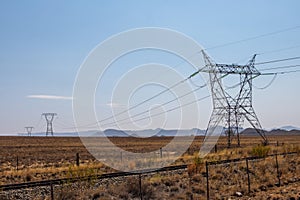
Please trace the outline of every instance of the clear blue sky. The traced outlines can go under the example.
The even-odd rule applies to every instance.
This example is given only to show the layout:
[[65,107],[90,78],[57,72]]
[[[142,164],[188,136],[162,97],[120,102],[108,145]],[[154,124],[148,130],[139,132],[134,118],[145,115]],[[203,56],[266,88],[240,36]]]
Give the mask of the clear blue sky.
[[[145,27],[155,27],[170,28],[190,36],[205,48],[211,47],[300,25],[300,2],[296,0],[292,1],[231,1],[140,1],[30,1],[1,1],[0,12],[0,24],[1,28],[0,37],[0,84],[1,98],[0,111],[0,134],[12,134],[23,131],[23,127],[28,125],[37,126],[38,131],[43,131],[45,122],[40,118],[41,112],[55,112],[59,114],[54,128],[58,131],[66,131],[63,127],[73,125],[71,96],[76,75],[80,65],[91,50],[98,44],[110,36],[129,29]],[[254,90],[254,106],[264,128],[279,127],[285,125],[292,125],[300,127],[299,115],[300,111],[299,98],[300,72],[279,76],[272,85],[265,90]],[[235,63],[245,63],[249,57],[255,53],[267,52],[300,45],[300,28],[236,44],[208,50],[208,52],[216,62]],[[295,47],[288,50],[258,55],[257,62],[297,56],[300,56],[300,48]],[[211,111],[211,103],[209,99],[199,106],[203,108],[203,117],[200,128],[205,128]],[[99,98],[99,106],[103,112],[109,113],[109,99],[103,99]],[[29,95],[49,95],[61,97],[61,99],[28,98]],[[259,78],[254,84],[261,87],[270,81],[270,78]],[[257,67],[264,68],[290,64],[300,64],[300,60],[292,62]],[[192,73],[191,68],[180,68],[181,72],[187,74]],[[195,128],[186,123],[182,128]],[[157,128],[154,123],[151,128]]]

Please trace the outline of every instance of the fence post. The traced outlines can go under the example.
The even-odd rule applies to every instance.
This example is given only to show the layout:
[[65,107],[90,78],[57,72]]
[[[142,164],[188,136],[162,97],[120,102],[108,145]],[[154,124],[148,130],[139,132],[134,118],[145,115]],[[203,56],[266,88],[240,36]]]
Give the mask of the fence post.
[[162,158],[162,146],[160,149],[160,158]]
[[217,145],[216,143],[214,147],[215,153],[217,153]]
[[50,188],[51,200],[54,200],[54,194],[53,185],[54,184],[50,183]]
[[142,189],[142,185],[141,174],[139,174],[139,185],[140,195],[140,199],[143,200]]
[[121,163],[123,161],[123,157],[122,152],[121,150],[120,155]]
[[209,168],[207,160],[206,163],[206,177],[207,191],[207,200],[209,200],[210,196],[209,195]]
[[79,153],[76,153],[76,165],[79,166],[80,165],[79,158]]
[[275,155],[276,163],[277,175],[279,187],[281,186],[280,174],[278,161],[277,154],[277,152]]
[[17,155],[16,162],[16,169],[18,172],[19,168],[19,159]]
[[250,178],[249,167],[248,158],[246,158],[246,166],[247,170],[246,168],[247,173],[247,177],[248,187],[248,192],[250,195],[251,189],[251,185]]

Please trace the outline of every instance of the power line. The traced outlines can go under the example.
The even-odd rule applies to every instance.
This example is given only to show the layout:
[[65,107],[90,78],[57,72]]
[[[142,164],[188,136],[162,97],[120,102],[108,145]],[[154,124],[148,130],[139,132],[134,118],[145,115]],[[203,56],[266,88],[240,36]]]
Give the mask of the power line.
[[[212,95],[207,95],[207,96],[199,98],[198,99],[182,105],[180,105],[176,107],[170,109],[166,111],[161,112],[150,116],[145,117],[135,120],[128,122],[122,123],[119,125],[130,124],[134,122],[141,121],[147,119],[151,117],[155,117],[163,114],[169,112],[185,107],[194,103],[205,99],[211,96]],[[130,118],[126,118],[102,125],[103,126],[112,125],[122,121],[129,120],[134,117],[141,115],[150,111],[151,110],[146,110],[146,111],[139,113],[135,115]],[[166,102],[163,104],[161,105],[163,106],[172,102],[178,99],[188,95],[208,85],[206,84],[205,84],[201,86],[192,91],[189,92],[181,96],[170,101]],[[240,85],[241,84],[238,84],[229,88],[227,89],[232,89]],[[224,75],[219,78],[221,79],[228,75]],[[256,78],[258,76],[254,76],[252,79]]]
[[171,89],[176,87],[181,84],[190,79],[202,71],[205,67],[203,67],[192,74],[186,78],[176,83],[170,87],[165,89],[149,98],[144,100],[141,102],[132,106],[127,109],[116,114],[98,121],[93,123],[88,124],[81,126],[73,127],[76,128],[81,128],[89,126],[96,125],[98,123],[104,122],[108,120],[112,119],[123,114],[140,106],[145,103],[150,101],[163,94],[167,92]]
[[[260,75],[274,75],[274,77],[272,79],[266,86],[262,87],[258,87],[254,85],[253,85],[256,89],[260,89],[262,90],[267,88],[272,85],[275,80],[277,77],[277,75],[281,75],[284,74],[300,72],[300,70],[291,70],[289,71],[274,72],[270,73],[263,73]],[[268,68],[262,69],[259,71],[266,71],[279,69],[283,69],[299,67],[300,65],[289,65],[285,66],[283,66]]]
[[274,75],[270,82],[266,85],[262,87],[258,87],[253,84],[253,88],[254,87],[257,89],[263,90],[271,86],[277,77],[278,74],[274,74]]
[[[95,123],[90,124],[83,126],[79,126],[82,127],[89,127],[92,125],[106,121],[122,114],[129,111],[130,110],[136,108],[141,105],[153,99],[166,92],[175,87],[181,83],[191,78],[203,70],[206,67],[204,67],[195,72],[185,79],[175,84],[170,88],[166,89],[155,95],[129,108],[124,111],[120,112],[113,116],[108,117]],[[277,75],[279,74],[283,74],[296,72],[300,72],[300,70],[295,70],[291,71],[274,72],[268,73],[262,73],[259,75],[274,75],[273,79],[265,86],[261,88],[256,88],[259,89],[265,89],[270,86],[272,85],[272,84],[275,80]],[[177,98],[171,100],[162,104],[162,106],[166,105],[177,100],[190,94],[206,86],[208,84],[206,84],[202,86]],[[124,118],[113,122],[108,123],[101,125],[104,126],[111,125],[115,124],[119,122],[130,120],[130,118]],[[276,60],[264,62],[265,63],[278,62],[295,59],[299,59],[300,57],[294,57],[292,58],[291,58]],[[136,114],[130,117],[132,118],[140,116],[150,111],[149,109],[147,110]],[[240,85],[238,84],[234,85],[226,89],[232,89]],[[282,66],[284,67],[280,67],[272,68],[272,69],[278,69],[286,67],[293,67],[291,66]],[[180,107],[175,107],[168,111],[172,111],[177,109]],[[144,117],[140,119],[137,120],[140,121],[148,118],[150,117]],[[254,76],[253,79],[257,77],[259,76]],[[271,68],[267,69],[263,70],[267,70],[271,69]],[[156,116],[160,114],[157,114],[153,116]],[[161,113],[162,114],[166,112]],[[136,121],[135,119],[134,122]],[[72,127],[75,128],[77,127]]]
[[[98,123],[105,121],[114,117],[122,114],[141,105],[146,102],[151,100],[164,93],[170,89],[177,86],[178,84],[183,82],[191,78],[195,75],[202,71],[203,68],[202,68],[191,75],[187,78],[175,84],[170,88],[166,89],[155,95],[135,105],[115,115],[96,122],[96,123],[89,124],[84,126],[79,126],[82,127],[89,127]],[[272,85],[272,84],[275,80],[278,74],[285,74],[289,73],[300,72],[300,70],[295,70],[291,71],[283,71],[279,72],[263,73],[259,74],[262,75],[274,75],[273,79],[265,86],[261,88],[255,88],[260,89],[265,89],[270,86]],[[204,99],[210,97],[210,95],[209,95],[183,105],[175,107],[166,111],[159,113],[156,114],[151,116],[152,117],[158,116],[164,113],[173,111],[180,108],[180,107],[184,107],[196,102]],[[142,115],[150,111],[150,109],[147,110],[134,115],[129,118],[125,118],[118,120],[117,121],[104,124],[102,126],[112,125],[117,123],[120,122],[126,121],[131,119]],[[161,105],[163,106],[167,105],[196,91],[206,86],[208,84],[205,84],[181,96],[164,103]],[[266,69],[262,69],[265,70],[278,69],[290,67],[294,67],[292,66],[283,66],[281,67],[272,68]],[[298,58],[299,57],[294,57],[296,58],[291,58],[272,61],[268,61],[268,63],[277,61],[276,62]],[[135,122],[144,120],[150,117],[148,116],[136,120],[132,120]],[[228,88],[226,89],[231,89],[235,88],[241,84],[237,84]],[[130,122],[121,123],[121,125],[124,124],[132,123],[132,121]],[[257,77],[259,76],[254,76],[253,79]],[[78,127],[71,127],[74,128],[80,128]],[[158,107],[154,108],[155,109]],[[70,129],[72,128],[67,128]]]
[[277,72],[274,74],[282,74],[295,73],[300,72],[300,70],[294,70],[290,71],[285,71]]
[[[270,82],[265,86],[260,88],[258,87],[254,87],[257,89],[265,89],[272,85],[276,78],[278,74],[282,74],[296,72],[300,71],[300,70],[295,70],[293,71],[276,72],[274,73],[260,74],[263,75],[274,75],[274,76]],[[163,106],[168,104],[191,93],[198,90],[200,88],[198,88],[194,90],[186,94],[185,94],[178,98],[176,98],[161,105]],[[288,66],[277,67],[265,69],[264,70],[278,69],[287,68],[293,67],[300,66],[300,65],[292,65]],[[290,58],[277,60],[271,61],[266,61],[269,63],[274,62],[278,62],[295,59],[299,59],[300,57],[293,57],[295,58]],[[125,121],[131,119],[129,118],[123,118],[123,119],[113,122],[102,125],[104,126],[111,125],[120,122]],[[145,111],[132,116],[130,117],[133,118],[139,116],[146,113],[150,111],[151,110],[147,110]],[[226,89],[232,89],[240,85],[238,84],[231,86],[228,88]],[[206,86],[208,84],[204,84],[206,85],[201,86],[201,88]],[[150,117],[145,117],[145,119],[148,118]],[[253,79],[257,77],[256,75]],[[191,76],[192,77],[193,73]],[[264,63],[266,63],[265,61]],[[199,71],[201,71],[200,69]],[[142,119],[144,119],[143,117]]]
[[271,70],[280,69],[292,68],[299,67],[300,65],[288,65],[286,66],[275,67],[269,68],[260,69],[260,71],[267,71]]
[[[213,49],[220,48],[233,45],[236,44],[253,40],[269,36],[274,35],[281,33],[290,31],[295,30],[300,28],[300,25],[295,26],[284,29],[282,29],[275,31],[263,34],[251,37],[243,39],[230,42],[214,46],[202,49],[204,50],[208,50]],[[300,47],[300,45],[297,45],[289,47],[280,49],[279,49],[271,51],[262,52],[257,54],[261,55],[276,52],[283,51],[291,49]],[[189,58],[193,57],[202,51],[197,51],[189,57]],[[176,67],[177,67],[185,62],[182,62],[175,66]]]
[[283,71],[277,72],[263,73],[259,74],[262,75],[273,75],[277,74],[281,75],[284,74],[295,73],[300,72],[300,70],[292,70],[290,71]]
[[[300,28],[300,26],[296,26],[288,28],[272,32],[248,38],[227,43],[220,45],[215,46],[203,49],[205,50],[218,48],[227,46],[235,44],[252,40],[277,34],[293,30]],[[164,93],[170,89],[167,89],[150,98],[145,100],[138,104],[116,115],[122,114],[141,105],[149,100],[151,100]],[[297,59],[300,59],[300,57],[292,57],[294,58],[290,58],[278,60],[268,61],[266,62],[256,63],[256,65],[271,63],[275,62],[279,62]],[[185,81],[189,79],[200,72],[201,70],[200,68],[199,70],[183,81]],[[295,46],[283,49],[280,49],[280,51],[298,47],[300,45],[296,45],[298,46]],[[196,53],[191,56],[193,56],[201,52],[196,52]],[[110,119],[113,117],[108,117],[110,118],[103,119],[106,120]],[[290,72],[280,72],[283,73],[292,73]],[[272,80],[270,86],[274,80],[275,80],[276,76],[275,77],[273,81]],[[177,99],[170,101],[172,102],[176,100]],[[144,114],[145,112],[149,112],[147,111],[146,111],[142,113]],[[204,69],[205,67],[201,68]],[[171,86],[170,90],[172,88]],[[104,120],[99,121],[100,122]]]
[[[205,84],[181,96],[173,99],[164,103],[161,105],[159,106],[164,106],[169,104],[175,101],[191,94],[205,87],[208,84]],[[129,117],[131,118],[125,118],[118,120],[114,122],[103,124],[102,126],[112,125],[115,124],[119,122],[126,121],[139,116],[144,114],[150,112],[150,109],[149,108],[148,110],[138,113],[132,116]],[[156,107],[151,110],[155,110],[159,108],[157,107]]]
[[174,88],[182,83],[188,79],[185,79],[173,85],[169,88],[165,89],[153,96],[127,109],[116,114],[111,116],[98,121],[93,123],[88,124],[81,126],[76,127],[79,128],[86,127],[88,126],[95,125],[99,123],[104,122],[108,120],[113,119],[115,117],[125,113],[129,111],[130,110],[134,109],[147,102],[150,101],[155,98],[165,93],[171,89]]
[[[261,55],[273,53],[280,52],[292,49],[299,48],[300,46],[300,45],[296,45],[288,47],[287,47],[274,50],[262,52],[260,53],[256,53],[257,55]],[[242,62],[240,61],[248,60],[249,58],[249,56],[246,57],[237,62],[238,63]]]
[[[200,72],[202,70],[200,69],[194,73],[187,78],[162,91],[155,95],[137,104],[121,112],[120,112],[113,116],[108,117],[93,123],[88,124],[83,126],[74,127],[72,128],[77,128],[84,127],[92,125],[112,119],[117,116],[118,116],[138,107],[143,104],[157,97],[184,82]],[[296,26],[284,29],[260,35],[239,40],[232,42],[227,43],[220,45],[215,46],[203,49],[205,50],[219,48],[235,44],[239,43],[256,39],[263,37],[265,37],[276,34],[293,30],[300,28],[300,26]],[[198,51],[191,55],[190,57],[192,57],[201,52],[199,51]],[[176,67],[180,65],[185,62],[182,62],[175,66]],[[264,63],[256,63],[259,64],[266,64],[266,62]],[[267,62],[270,63],[270,62],[271,61]],[[275,61],[278,62],[280,61]]]
[[[225,47],[228,46],[240,43],[253,40],[260,38],[269,36],[281,33],[286,32],[293,30],[298,29],[300,28],[300,25],[296,26],[295,26],[288,28],[279,30],[272,32],[267,33],[255,36],[243,39],[230,42],[214,46],[202,49],[204,50],[208,50]],[[258,54],[261,55],[273,52],[282,51],[291,49],[300,47],[300,45],[297,45],[289,47],[280,49],[279,49],[272,51],[260,53]],[[200,53],[201,53],[201,51],[197,51],[187,58],[191,58]],[[183,61],[174,67],[175,68],[176,68],[186,62]]]
[[300,46],[300,45],[296,45],[288,47],[287,47],[274,50],[262,52],[263,53],[258,53],[258,55],[261,55],[273,53],[280,52],[292,49],[299,48]]
[[[195,100],[182,105],[177,106],[166,111],[161,112],[153,115],[141,118],[133,121],[134,122],[142,121],[143,120],[147,119],[151,117],[155,117],[169,112],[176,110],[180,108],[182,108],[195,103],[202,100],[206,99],[212,95],[207,95],[207,96],[199,98]],[[121,123],[120,125],[130,124],[133,122],[131,121],[132,122]]]
[[220,45],[218,45],[204,49],[204,50],[220,48],[223,47],[236,44],[252,40],[269,36],[281,33],[286,32],[293,30],[298,29],[300,28],[299,24],[298,26],[296,26],[284,29],[279,30],[272,32],[267,33],[260,35],[252,37],[246,38],[244,39],[231,42]]
[[[140,118],[139,119],[128,122],[122,123],[118,125],[122,125],[131,124],[131,123],[140,121],[154,117],[156,117],[169,112],[179,109],[200,101],[205,99],[211,96],[212,95],[208,95],[204,97],[202,97],[198,99],[182,105],[177,106],[166,111],[161,112],[153,115]],[[264,89],[270,86],[274,81],[277,75],[276,73],[273,78],[269,84],[262,89]],[[119,122],[124,121],[124,119],[111,123],[107,124],[104,124],[103,126],[115,124]],[[227,89],[232,89],[240,85],[241,84],[237,84],[233,86]],[[251,78],[254,79],[258,77],[259,76],[255,76]],[[143,113],[150,111],[148,110],[144,112]],[[130,120],[130,118],[125,119],[128,120]],[[168,103],[167,101],[166,103]]]
[[[187,80],[201,71],[201,69],[200,69],[197,71],[189,77],[175,84],[168,89],[166,89],[155,95],[133,106],[113,116],[111,116],[96,122],[91,124],[89,124],[86,126],[93,125],[94,125],[100,122],[103,122],[112,119],[116,116],[118,116],[129,111],[130,110],[134,109],[147,102],[157,97],[173,88]],[[271,32],[264,34],[239,40],[232,42],[227,43],[220,45],[215,46],[203,49],[205,50],[218,48],[227,46],[239,43],[256,39],[263,37],[265,37],[276,34],[293,30],[300,28],[299,24],[298,26],[296,26]],[[202,51],[198,51],[191,55],[191,57],[192,57],[196,55]],[[182,64],[184,62],[182,62],[177,65],[176,66],[176,67]],[[263,63],[259,63],[257,64],[261,64]],[[204,66],[202,69],[205,68]]]
[[[207,95],[207,96],[199,98],[198,99],[187,103],[182,105],[177,106],[166,111],[161,112],[153,115],[140,118],[129,122],[125,122],[118,125],[124,125],[129,124],[147,119],[151,117],[156,117],[166,113],[174,111],[180,108],[182,108],[188,106],[192,104],[200,101],[206,99],[212,95]],[[272,85],[272,84],[275,80],[278,74],[284,74],[289,73],[300,72],[300,70],[295,70],[291,71],[285,71],[273,73],[269,73],[261,74],[262,75],[274,75],[273,79],[265,86],[261,88],[256,88],[259,89],[265,89],[270,86]],[[146,113],[150,111],[151,110],[147,110],[132,116],[131,118],[124,118],[120,120],[102,125],[103,126],[112,125],[123,121],[130,120],[130,119],[141,115]],[[194,92],[207,85],[208,84],[206,84],[201,87],[197,88],[196,89],[181,96],[179,98],[173,99],[161,105],[166,105],[178,99],[188,95]],[[232,89],[240,85],[241,84],[237,84],[233,86],[227,89]],[[253,79],[259,76],[256,76],[251,79]]]
[[271,63],[280,62],[292,60],[300,59],[299,55],[298,57],[294,57],[283,59],[274,60],[268,61],[257,63],[254,64],[256,65],[268,64]]

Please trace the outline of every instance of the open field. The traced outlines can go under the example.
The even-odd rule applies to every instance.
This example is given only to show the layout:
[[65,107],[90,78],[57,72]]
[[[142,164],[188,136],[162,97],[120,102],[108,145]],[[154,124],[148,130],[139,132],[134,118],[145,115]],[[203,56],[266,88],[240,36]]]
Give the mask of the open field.
[[[100,174],[115,171],[95,159],[86,149],[79,138],[71,137],[1,137],[0,144],[0,162],[1,166],[0,171],[0,184],[16,183],[59,178]],[[204,164],[204,160],[213,161],[245,157],[253,155],[253,149],[259,145],[261,141],[259,137],[249,136],[243,136],[241,139],[242,148],[226,149],[226,138],[219,138],[217,152],[212,152],[203,160],[196,161],[195,159],[203,138],[197,137],[185,154],[172,164],[182,164],[186,163],[190,165],[187,171],[178,173],[161,174],[150,176],[143,177],[144,188],[149,192],[153,193],[151,198],[159,198],[154,194],[162,193],[162,199],[188,199],[191,195],[196,199],[201,199],[205,198],[205,177],[203,176],[205,169]],[[247,192],[246,182],[245,163],[241,163],[216,166],[210,166],[211,188],[212,194],[215,199],[222,199],[223,197],[234,196],[235,192],[241,192],[244,196]],[[253,161],[249,162],[253,184],[251,188],[253,192],[267,196],[269,190],[276,194],[276,189],[277,179],[275,169],[274,158],[266,158],[260,161]],[[172,138],[166,137],[156,137],[144,139],[138,138],[117,138],[109,138],[115,144],[125,150],[133,152],[144,152],[157,151],[159,154],[159,149],[164,147]],[[75,196],[80,199],[93,193],[102,195],[102,199],[114,197],[119,200],[123,194],[124,199],[133,198],[134,194],[130,190],[135,190],[135,188],[127,188],[127,182],[131,180],[133,186],[135,179],[125,179],[116,183],[107,181],[104,185],[91,189],[89,187]],[[283,185],[296,184],[298,189],[297,180],[300,179],[300,159],[299,154],[291,156],[279,156],[278,161],[281,168]],[[269,137],[271,143],[267,150],[269,154],[276,152],[287,152],[296,151],[300,152],[300,136],[273,136]],[[80,159],[80,167],[76,166],[76,153],[79,153]],[[258,196],[252,194],[252,198],[258,199]],[[63,195],[67,195],[61,189]],[[68,191],[75,191],[69,188]],[[182,137],[183,142],[186,137]]]

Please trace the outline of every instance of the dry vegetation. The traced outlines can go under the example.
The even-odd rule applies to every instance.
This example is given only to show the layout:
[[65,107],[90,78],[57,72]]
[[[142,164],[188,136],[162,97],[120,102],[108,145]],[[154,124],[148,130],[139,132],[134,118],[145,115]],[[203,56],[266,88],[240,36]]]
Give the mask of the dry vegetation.
[[[100,162],[95,160],[82,144],[79,138],[9,137],[1,137],[0,144],[0,183],[3,184],[69,177],[99,174],[114,171]],[[203,160],[198,158],[197,154],[203,138],[197,137],[187,152],[173,164],[189,163],[188,170],[147,175],[143,177],[142,191],[144,199],[204,199],[206,194],[206,182],[204,160],[214,161],[251,156],[262,156],[277,152],[283,152],[300,151],[300,136],[274,136],[269,139],[273,143],[267,147],[258,146],[261,142],[259,137],[242,137],[242,148],[225,148],[227,139],[221,138],[218,143],[218,152],[210,154]],[[281,199],[281,197],[300,197],[299,191],[300,171],[300,155],[296,155],[278,156],[278,161],[280,168],[282,187],[278,187],[278,180],[276,169],[275,157],[269,157],[254,161],[249,161],[249,165],[251,180],[251,194],[248,194],[247,182],[246,163],[242,162],[213,166],[209,166],[211,199],[243,198],[262,199]],[[139,197],[139,186],[137,177],[126,177],[115,180],[105,180],[100,182],[95,180],[88,182],[66,185],[56,189],[56,199],[133,199]],[[146,139],[128,138],[110,138],[113,142],[123,149],[134,152],[146,152],[157,150],[169,142],[171,138],[165,137],[155,137]],[[76,166],[76,153],[80,153],[80,167]],[[280,191],[286,187],[290,189],[285,193]],[[17,168],[17,156],[18,158],[18,171]],[[239,193],[243,197],[237,197]],[[275,145],[278,141],[279,146]]]

